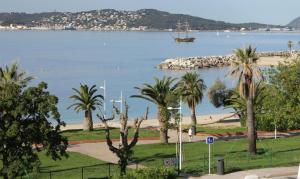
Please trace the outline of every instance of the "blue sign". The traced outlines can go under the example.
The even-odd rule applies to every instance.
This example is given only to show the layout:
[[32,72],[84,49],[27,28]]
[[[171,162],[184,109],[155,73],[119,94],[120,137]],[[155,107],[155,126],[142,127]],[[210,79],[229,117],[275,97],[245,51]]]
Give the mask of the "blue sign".
[[213,144],[214,142],[214,138],[210,136],[206,138],[206,144]]

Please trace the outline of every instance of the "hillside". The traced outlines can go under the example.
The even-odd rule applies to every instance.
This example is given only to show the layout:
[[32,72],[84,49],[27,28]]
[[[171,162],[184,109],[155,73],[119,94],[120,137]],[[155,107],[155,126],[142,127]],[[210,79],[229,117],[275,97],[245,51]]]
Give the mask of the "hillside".
[[165,30],[166,29],[176,29],[176,23],[180,20],[189,22],[192,30],[224,30],[229,29],[234,30],[238,30],[242,28],[249,29],[254,29],[270,27],[281,27],[281,26],[261,24],[257,23],[247,23],[241,24],[227,23],[222,21],[218,21],[182,14],[174,14],[153,9],[144,9],[136,11],[119,11],[112,9],[105,9],[99,10],[77,12],[53,12],[29,14],[25,13],[0,13],[0,23],[4,26],[9,26],[10,24],[17,25],[24,25],[30,27],[34,27],[41,26],[49,28],[60,28],[62,29],[67,26],[71,26],[75,29],[105,30],[130,30],[130,29],[143,27],[143,29]]
[[[268,26],[267,24],[251,23],[233,24],[235,23],[227,23],[223,21],[217,21],[189,15],[181,14],[172,14],[167,12],[155,10],[156,9],[145,9],[137,11],[143,13],[147,14],[143,18],[136,22],[138,24],[144,26],[148,26],[157,29],[170,29],[168,28],[174,29],[176,28],[176,24],[179,20],[184,21],[188,21],[192,29],[197,30],[219,30],[234,29],[238,29],[238,30],[242,28],[251,29],[265,28]],[[280,27],[282,26],[273,25],[269,25],[269,27]]]
[[300,29],[300,17],[297,18],[290,22],[287,26],[292,27],[298,29]]

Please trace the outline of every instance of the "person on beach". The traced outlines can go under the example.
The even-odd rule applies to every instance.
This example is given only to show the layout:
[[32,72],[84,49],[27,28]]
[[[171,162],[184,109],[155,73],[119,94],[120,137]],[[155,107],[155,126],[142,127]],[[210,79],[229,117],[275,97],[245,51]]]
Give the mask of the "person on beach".
[[188,131],[189,138],[189,142],[191,142],[192,141],[193,133],[192,127],[190,127]]

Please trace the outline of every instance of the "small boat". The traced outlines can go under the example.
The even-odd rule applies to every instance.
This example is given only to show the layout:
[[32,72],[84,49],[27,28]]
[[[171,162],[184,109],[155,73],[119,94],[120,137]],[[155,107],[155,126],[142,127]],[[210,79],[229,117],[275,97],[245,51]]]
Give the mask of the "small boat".
[[[176,39],[175,37],[175,42],[185,42],[187,43],[194,42],[196,38],[192,37],[189,37],[188,34],[190,30],[190,27],[187,21],[183,24],[179,21],[176,26],[177,26],[178,37]],[[181,37],[180,34],[183,32],[187,33],[186,34],[186,36],[185,37]]]
[[64,27],[63,30],[76,30],[76,29],[72,24],[68,24],[70,25]]

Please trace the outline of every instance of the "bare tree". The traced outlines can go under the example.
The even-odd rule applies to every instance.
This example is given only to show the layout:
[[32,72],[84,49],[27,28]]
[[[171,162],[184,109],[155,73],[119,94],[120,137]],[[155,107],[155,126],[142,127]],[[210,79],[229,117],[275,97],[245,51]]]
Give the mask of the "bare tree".
[[[132,127],[128,126],[128,111],[129,107],[125,100],[125,111],[124,113],[120,113],[119,109],[113,105],[114,110],[113,115],[111,118],[106,118],[102,115],[97,115],[97,116],[102,122],[104,124],[106,136],[106,141],[110,151],[111,151],[115,154],[116,154],[119,159],[118,166],[119,164],[120,170],[120,175],[122,175],[126,174],[126,168],[133,154],[133,148],[136,144],[138,142],[139,134],[139,129],[141,125],[141,123],[145,120],[147,120],[148,116],[149,108],[147,108],[147,109],[144,116],[135,119],[133,124],[134,134],[133,138],[129,144],[128,141],[128,130]],[[113,120],[115,115],[114,116],[115,113],[119,115],[120,119],[121,129],[120,127],[121,142],[119,146],[120,147],[115,147],[110,136],[110,128],[107,123],[107,121]]]

